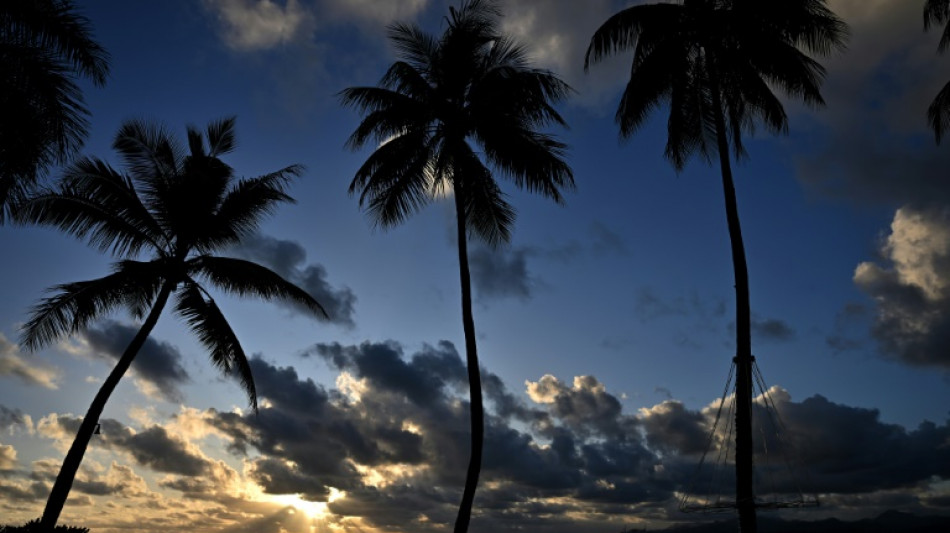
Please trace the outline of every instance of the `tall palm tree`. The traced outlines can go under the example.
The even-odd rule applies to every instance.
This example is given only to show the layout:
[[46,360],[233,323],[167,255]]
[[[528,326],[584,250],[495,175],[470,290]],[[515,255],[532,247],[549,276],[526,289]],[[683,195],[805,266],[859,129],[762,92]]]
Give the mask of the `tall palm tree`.
[[[950,124],[950,81],[938,93],[930,105],[927,113],[929,124],[934,131],[937,144],[941,141],[945,131]],[[950,19],[950,0],[926,0],[924,7],[924,29],[928,31],[933,24],[946,24]],[[938,47],[939,54],[945,52],[950,44],[950,25],[945,25]]]
[[54,286],[55,294],[37,303],[21,332],[23,345],[33,351],[85,328],[88,324],[119,307],[126,307],[135,318],[145,320],[94,398],[57,477],[42,517],[43,531],[53,531],[85,451],[107,401],[155,325],[170,297],[175,296],[174,309],[208,350],[213,364],[226,375],[236,374],[253,408],[257,409],[256,389],[247,359],[237,337],[204,285],[211,285],[229,294],[298,302],[316,315],[325,316],[323,308],[306,292],[266,268],[250,261],[214,255],[215,251],[235,244],[255,230],[262,218],[283,202],[294,202],[284,188],[303,168],[295,165],[259,177],[236,179],[233,170],[219,158],[235,147],[234,118],[211,122],[204,133],[192,127],[187,128],[188,152],[162,128],[134,120],[124,123],[112,143],[126,164],[129,173],[122,174],[100,159],[84,158],[67,168],[56,189],[49,189],[25,201],[13,215],[18,222],[53,226],[119,258],[109,276]]
[[4,221],[14,203],[33,187],[41,176],[53,165],[63,163],[78,151],[86,134],[88,112],[84,105],[81,91],[75,81],[77,77],[87,78],[97,85],[104,84],[108,71],[108,54],[93,38],[90,23],[69,0],[8,0],[0,3],[0,104],[4,116],[0,124],[0,224]]
[[819,91],[825,69],[805,52],[823,56],[843,46],[848,27],[820,0],[684,0],[676,2],[635,5],[612,16],[594,33],[585,57],[585,68],[613,53],[633,50],[631,74],[616,115],[621,137],[629,137],[644,123],[649,113],[660,106],[669,106],[668,133],[665,155],[679,171],[690,157],[697,154],[709,162],[718,154],[724,193],[736,288],[737,441],[736,445],[737,503],[742,532],[756,530],[755,503],[752,482],[752,439],[751,430],[752,362],[748,274],[732,174],[730,150],[737,159],[745,155],[741,137],[760,123],[775,134],[787,132],[787,116],[773,88],[818,107],[824,103]]
[[573,174],[563,158],[566,146],[538,129],[551,124],[565,125],[552,104],[566,96],[571,89],[551,72],[530,67],[523,46],[498,32],[497,23],[500,11],[492,1],[465,0],[458,9],[451,8],[444,33],[436,38],[413,24],[396,24],[389,26],[389,37],[399,52],[400,59],[389,68],[377,87],[352,87],[341,92],[343,104],[357,108],[365,115],[347,143],[354,150],[373,140],[379,144],[357,172],[349,188],[351,194],[360,190],[360,206],[365,206],[377,224],[386,228],[399,224],[432,200],[435,192],[452,192],[455,205],[463,322],[470,393],[471,451],[464,491],[455,525],[456,533],[467,531],[480,470],[484,435],[482,395],[472,304],[467,245],[470,236],[492,245],[508,241],[515,214],[495,180],[489,165],[519,186],[562,203],[562,189],[574,187]]

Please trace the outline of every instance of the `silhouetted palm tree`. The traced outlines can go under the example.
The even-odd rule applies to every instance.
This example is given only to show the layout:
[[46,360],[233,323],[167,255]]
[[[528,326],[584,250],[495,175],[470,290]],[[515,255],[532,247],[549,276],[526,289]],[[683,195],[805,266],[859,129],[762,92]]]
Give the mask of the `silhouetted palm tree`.
[[[928,109],[928,120],[935,134],[936,142],[940,142],[946,129],[950,124],[950,81],[937,94]],[[924,7],[924,30],[929,30],[932,24],[946,24],[950,19],[950,0],[926,0]],[[938,47],[938,52],[944,53],[950,45],[950,25],[945,25]]]
[[87,158],[75,162],[66,171],[55,190],[47,190],[25,201],[13,215],[18,222],[41,224],[55,227],[121,259],[114,264],[112,274],[98,279],[68,283],[54,287],[56,293],[37,304],[22,329],[22,344],[33,351],[81,330],[96,319],[122,306],[144,322],[99,390],[87,412],[52,489],[42,519],[43,531],[51,531],[59,516],[96,424],[108,399],[157,322],[170,296],[175,295],[174,311],[184,320],[209,352],[213,364],[226,374],[236,373],[255,411],[257,407],[256,391],[247,358],[233,330],[202,283],[207,283],[229,294],[298,302],[315,314],[325,316],[323,308],[309,294],[268,269],[250,261],[213,255],[215,251],[235,244],[255,230],[264,215],[270,214],[280,202],[294,202],[285,192],[286,184],[303,169],[295,165],[259,177],[236,179],[232,168],[218,158],[235,147],[234,118],[211,123],[204,134],[191,126],[187,129],[188,153],[160,127],[136,121],[125,122],[112,143],[123,159],[129,174],[120,173],[99,159]]
[[663,105],[669,105],[668,134],[665,155],[679,171],[692,154],[700,154],[708,163],[718,154],[721,171],[734,270],[736,295],[737,433],[737,504],[742,532],[755,531],[755,505],[752,484],[751,400],[752,388],[751,367],[752,363],[748,275],[731,168],[730,146],[737,160],[745,154],[741,136],[752,131],[757,121],[776,134],[787,132],[787,116],[773,88],[814,106],[824,105],[819,90],[825,69],[802,50],[821,56],[843,46],[848,27],[827,8],[825,0],[684,0],[680,2],[636,5],[611,16],[593,35],[585,59],[585,68],[611,54],[633,49],[631,76],[622,96],[616,116],[622,138],[632,135],[644,122],[651,111]]
[[[393,24],[388,34],[402,58],[393,64],[376,87],[348,88],[341,93],[343,104],[358,108],[366,116],[347,142],[355,150],[372,140],[379,143],[353,179],[349,191],[360,191],[360,204],[366,206],[378,225],[385,227],[397,225],[428,203],[436,192],[452,192],[455,204],[464,336],[469,380],[472,434],[471,456],[455,528],[456,533],[467,531],[481,464],[484,430],[483,409],[472,305],[467,246],[469,235],[493,245],[508,240],[515,214],[495,180],[489,165],[520,187],[562,202],[561,189],[573,187],[573,173],[563,159],[565,145],[537,129],[546,125],[565,123],[551,104],[565,97],[571,89],[551,72],[529,67],[523,47],[498,31],[497,22],[500,13],[493,2],[470,0],[451,10],[442,37],[431,36],[415,25]],[[481,147],[478,154],[472,143]]]
[[0,3],[0,105],[4,117],[0,121],[0,224],[7,217],[11,204],[33,187],[39,177],[53,165],[63,163],[81,147],[88,125],[81,91],[74,81],[77,76],[90,79],[97,85],[104,84],[108,71],[108,54],[93,38],[89,21],[77,12],[70,0],[9,0]]

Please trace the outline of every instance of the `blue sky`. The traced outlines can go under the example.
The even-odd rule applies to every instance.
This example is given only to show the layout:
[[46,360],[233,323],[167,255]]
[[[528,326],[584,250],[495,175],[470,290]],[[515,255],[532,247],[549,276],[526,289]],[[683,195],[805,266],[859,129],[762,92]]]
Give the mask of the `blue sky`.
[[[116,162],[109,145],[122,120],[158,119],[172,132],[236,114],[239,148],[226,159],[241,175],[256,175],[301,162],[308,170],[290,191],[297,201],[263,224],[260,235],[232,253],[267,264],[336,309],[332,322],[315,322],[287,307],[221,297],[219,301],[253,362],[265,408],[250,417],[239,386],[218,376],[182,323],[167,312],[103,416],[104,436],[90,448],[63,520],[108,532],[142,519],[157,529],[196,526],[225,531],[335,529],[403,531],[445,527],[461,494],[466,390],[458,375],[463,347],[452,204],[437,200],[400,228],[377,230],[345,190],[368,151],[350,152],[342,146],[360,118],[335,97],[345,87],[375,84],[395,56],[385,39],[386,23],[411,20],[438,34],[449,2],[431,0],[346,0],[77,2],[112,58],[112,74],[105,88],[84,88],[92,125],[84,153]],[[695,160],[678,175],[662,157],[666,121],[661,111],[631,140],[619,142],[612,115],[628,69],[625,57],[582,71],[587,40],[601,22],[629,2],[543,0],[503,3],[502,28],[526,42],[537,65],[558,72],[577,92],[560,107],[571,128],[553,132],[567,143],[577,185],[562,207],[502,184],[519,213],[511,245],[494,251],[474,245],[471,255],[480,357],[490,384],[489,449],[473,525],[506,529],[518,525],[565,532],[602,528],[657,526],[696,518],[675,512],[675,500],[696,451],[686,445],[707,430],[734,352],[732,271],[718,170]],[[950,191],[947,146],[936,146],[925,122],[926,107],[947,78],[947,60],[936,53],[937,35],[922,32],[921,3],[902,0],[830,0],[829,5],[852,26],[848,52],[826,59],[825,109],[811,110],[789,101],[790,135],[752,137],[735,177],[751,276],[754,354],[805,456],[826,506],[795,518],[871,516],[891,507],[922,513],[947,513],[950,433]],[[5,284],[0,323],[0,510],[13,522],[40,515],[50,481],[75,425],[136,323],[121,313],[60,345],[31,355],[17,348],[18,326],[48,286],[106,274],[110,259],[48,229],[0,226]]]

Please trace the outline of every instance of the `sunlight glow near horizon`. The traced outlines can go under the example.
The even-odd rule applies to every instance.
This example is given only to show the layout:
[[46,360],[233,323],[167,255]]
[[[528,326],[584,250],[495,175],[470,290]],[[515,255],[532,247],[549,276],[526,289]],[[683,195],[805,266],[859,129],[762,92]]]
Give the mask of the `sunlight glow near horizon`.
[[267,500],[285,506],[289,506],[303,513],[310,519],[320,519],[324,518],[330,514],[328,510],[328,503],[332,502],[345,497],[347,492],[330,487],[330,493],[326,502],[321,502],[309,501],[303,498],[298,494],[264,495]]

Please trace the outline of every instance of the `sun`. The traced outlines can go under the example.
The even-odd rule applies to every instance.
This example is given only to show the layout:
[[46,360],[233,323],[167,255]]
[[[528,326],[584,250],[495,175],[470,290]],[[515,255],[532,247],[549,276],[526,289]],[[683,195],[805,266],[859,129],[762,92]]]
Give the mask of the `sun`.
[[328,503],[344,497],[346,493],[331,487],[329,497],[327,502],[316,502],[303,499],[300,494],[267,495],[267,499],[272,502],[285,506],[293,507],[298,512],[302,512],[308,519],[317,519],[326,517],[330,512],[328,509]]

